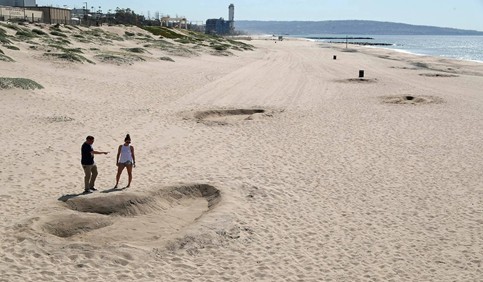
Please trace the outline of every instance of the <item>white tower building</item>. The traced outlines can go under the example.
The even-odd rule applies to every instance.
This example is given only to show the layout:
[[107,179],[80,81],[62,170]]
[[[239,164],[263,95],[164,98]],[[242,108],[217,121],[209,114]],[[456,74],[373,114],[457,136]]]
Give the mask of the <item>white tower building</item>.
[[234,20],[235,7],[234,4],[230,4],[229,7],[229,15],[228,20],[231,22],[235,21]]

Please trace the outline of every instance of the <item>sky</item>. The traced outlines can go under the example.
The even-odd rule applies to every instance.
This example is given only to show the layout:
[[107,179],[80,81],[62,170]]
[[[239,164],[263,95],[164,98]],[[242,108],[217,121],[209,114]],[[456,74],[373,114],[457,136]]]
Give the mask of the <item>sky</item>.
[[52,6],[57,7],[80,8],[87,6],[96,10],[100,9],[104,12],[118,8],[129,8],[139,14],[154,17],[156,12],[173,17],[177,15],[187,17],[190,22],[203,22],[210,18],[228,18],[228,5],[232,2],[235,6],[235,20],[273,20],[284,21],[299,20],[312,21],[335,20],[367,20],[386,21],[420,25],[426,25],[457,28],[483,31],[483,0],[227,0],[176,0],[172,1],[144,0],[129,1],[125,0],[87,0],[83,1],[57,0],[36,0],[39,6]]

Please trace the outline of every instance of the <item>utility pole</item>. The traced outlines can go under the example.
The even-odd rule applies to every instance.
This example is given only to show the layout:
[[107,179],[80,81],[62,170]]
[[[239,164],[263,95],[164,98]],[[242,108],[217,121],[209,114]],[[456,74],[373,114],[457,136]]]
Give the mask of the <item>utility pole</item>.
[[87,9],[88,5],[87,7],[87,2],[82,2],[85,4],[84,15],[84,20],[86,23],[87,25]]

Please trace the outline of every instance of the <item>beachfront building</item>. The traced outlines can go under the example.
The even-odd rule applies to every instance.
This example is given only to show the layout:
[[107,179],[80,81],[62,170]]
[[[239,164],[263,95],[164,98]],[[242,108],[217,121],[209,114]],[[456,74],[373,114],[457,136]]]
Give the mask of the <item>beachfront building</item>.
[[109,14],[105,14],[100,10],[101,6],[97,11],[85,8],[73,8],[71,11],[72,20],[72,24],[98,25],[102,25],[102,23],[109,23],[112,17],[113,18],[113,14],[107,13]]
[[71,14],[70,10],[61,8],[49,7],[38,7],[35,0],[0,0],[0,20],[4,21],[11,20],[17,21],[21,20],[33,22],[41,22],[51,24],[63,23],[64,24],[71,24]]
[[188,29],[188,23],[186,17],[181,17],[171,18],[170,16],[166,16],[161,18],[161,26],[166,27],[172,27],[177,28]]
[[83,18],[88,14],[90,13],[90,10],[83,8],[74,8],[71,10],[72,16],[72,17],[81,19],[82,18]]
[[53,24],[71,24],[71,18],[72,18],[70,9],[59,8],[53,7],[29,7],[29,9],[42,12],[43,14],[42,22],[44,23]]
[[36,6],[36,0],[0,0],[0,6],[4,6],[19,7],[31,7]]
[[51,24],[55,24],[59,23],[66,24],[71,24],[71,11],[67,9],[51,7],[22,7],[0,6],[0,21],[20,21],[39,22]]
[[33,10],[29,8],[26,9],[24,8],[8,6],[0,6],[0,21],[23,21],[38,22],[42,22],[43,17],[43,13],[40,11]]
[[234,16],[235,8],[233,4],[229,4],[229,20],[224,20],[223,18],[215,19],[208,19],[206,22],[205,33],[207,34],[226,35],[230,35],[234,33]]
[[205,33],[208,34],[225,35],[229,35],[231,30],[229,22],[224,20],[225,19],[221,18],[219,19],[208,19],[206,22]]

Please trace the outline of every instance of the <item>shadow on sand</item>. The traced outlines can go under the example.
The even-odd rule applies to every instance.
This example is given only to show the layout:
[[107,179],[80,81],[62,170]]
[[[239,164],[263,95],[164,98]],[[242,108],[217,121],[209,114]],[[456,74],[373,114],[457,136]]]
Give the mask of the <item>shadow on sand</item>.
[[123,187],[125,188],[113,188],[99,192],[102,193],[109,193],[116,192],[120,192],[126,189],[128,187]]
[[71,199],[74,198],[78,197],[79,196],[84,195],[84,193],[80,193],[76,194],[70,194],[64,195],[58,198],[58,201],[66,202]]
[[[87,195],[92,194],[92,193],[87,194],[82,192],[82,193],[75,194],[71,194],[63,195],[57,199],[59,201],[66,202],[71,199],[75,198],[79,196]],[[125,187],[123,188],[113,188],[106,190],[100,191],[100,193],[108,193],[119,192],[123,191],[129,187]],[[92,192],[94,193],[96,192]]]

